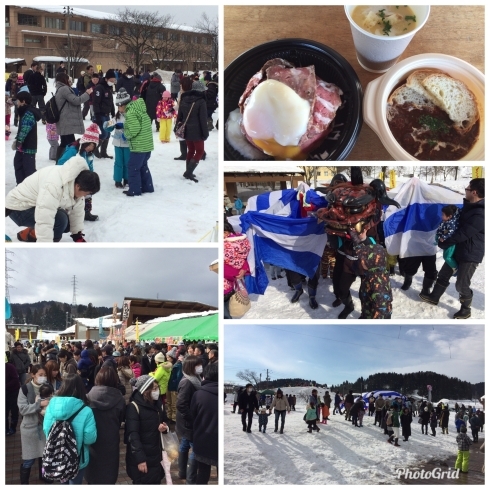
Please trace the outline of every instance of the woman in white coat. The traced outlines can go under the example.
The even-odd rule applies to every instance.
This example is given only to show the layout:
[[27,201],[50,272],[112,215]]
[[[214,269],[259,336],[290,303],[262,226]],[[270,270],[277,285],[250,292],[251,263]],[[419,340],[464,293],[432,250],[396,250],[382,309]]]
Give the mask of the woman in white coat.
[[17,234],[18,241],[35,242],[59,242],[63,234],[70,232],[72,239],[76,242],[85,242],[83,235],[85,212],[85,196],[97,193],[100,189],[100,181],[97,173],[91,172],[84,158],[79,155],[67,161],[63,166],[52,166],[44,167],[27,178],[7,194],[5,203],[6,213],[17,225],[28,227]]

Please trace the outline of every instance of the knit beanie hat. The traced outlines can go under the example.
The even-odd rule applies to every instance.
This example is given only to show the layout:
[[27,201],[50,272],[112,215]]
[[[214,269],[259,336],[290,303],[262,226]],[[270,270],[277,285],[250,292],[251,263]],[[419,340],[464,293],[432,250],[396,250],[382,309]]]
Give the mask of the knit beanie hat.
[[207,88],[204,84],[199,81],[194,81],[192,85],[192,90],[202,91],[206,91],[207,89]]
[[115,73],[116,72],[112,69],[108,69],[105,75],[105,79],[116,78]]
[[131,103],[131,98],[124,87],[123,87],[121,88],[120,88],[116,95],[116,100],[115,105],[118,106],[127,105],[130,101]]
[[143,393],[155,382],[155,378],[149,375],[143,375],[138,378],[137,378],[135,384],[134,382],[135,389],[141,392],[139,393]]
[[154,358],[155,362],[158,363],[162,363],[166,362],[166,359],[164,355],[160,351]]
[[92,123],[86,128],[85,132],[80,139],[80,144],[87,143],[94,143],[97,145],[99,142],[99,137],[100,131],[98,126],[96,123]]
[[164,91],[162,95],[162,98],[170,98],[171,96],[170,92],[168,91]]
[[176,354],[177,350],[176,347],[173,347],[173,348],[169,350],[166,354],[166,355],[171,357],[175,359],[176,358]]

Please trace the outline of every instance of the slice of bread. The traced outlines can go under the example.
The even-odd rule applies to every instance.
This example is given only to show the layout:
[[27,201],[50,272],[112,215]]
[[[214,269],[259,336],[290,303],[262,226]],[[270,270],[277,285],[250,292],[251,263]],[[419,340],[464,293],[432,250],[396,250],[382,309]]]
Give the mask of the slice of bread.
[[455,79],[443,73],[437,73],[426,76],[421,82],[424,88],[438,101],[437,105],[447,112],[450,119],[454,122],[454,126],[459,132],[464,133],[469,131],[479,118],[478,104],[474,95],[469,89],[464,82]]
[[406,84],[404,84],[396,89],[391,95],[388,100],[389,105],[397,104],[401,105],[405,103],[409,103],[413,105],[418,107],[430,105],[433,105],[429,98],[417,91],[411,88]]
[[438,70],[434,69],[424,68],[415,71],[408,76],[406,83],[407,86],[419,93],[430,101],[437,106],[442,108],[438,100],[429,92],[425,88],[422,84],[422,82],[426,77],[435,73],[443,73]]

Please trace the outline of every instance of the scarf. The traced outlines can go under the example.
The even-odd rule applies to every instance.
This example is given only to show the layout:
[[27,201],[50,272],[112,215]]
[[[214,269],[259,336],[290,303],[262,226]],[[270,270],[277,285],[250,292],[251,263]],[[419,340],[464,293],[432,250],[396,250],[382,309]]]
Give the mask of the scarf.
[[201,378],[196,375],[191,376],[184,373],[183,372],[183,376],[187,379],[193,384],[197,391],[201,386]]

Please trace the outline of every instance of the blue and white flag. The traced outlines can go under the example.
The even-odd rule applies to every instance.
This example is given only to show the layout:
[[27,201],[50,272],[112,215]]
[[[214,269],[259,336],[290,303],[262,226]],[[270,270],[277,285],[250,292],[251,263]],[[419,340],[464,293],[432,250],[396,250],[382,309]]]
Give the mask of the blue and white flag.
[[[263,263],[268,263],[294,271],[309,277],[313,277],[319,265],[327,240],[323,223],[318,223],[315,217],[301,218],[301,202],[298,198],[298,190],[276,191],[263,194],[249,199],[245,214],[228,218],[235,230],[247,234],[251,247],[248,259],[251,275],[245,277],[248,293],[264,294],[269,281]],[[305,201],[310,202],[314,200],[321,202],[322,196],[310,191],[306,185],[302,184],[301,191],[305,192]]]
[[[376,390],[374,391],[366,392],[361,394],[362,397],[365,403],[365,408],[368,408],[369,404],[369,399],[372,393],[376,400],[381,394],[384,400],[389,399],[393,401],[398,397],[402,399],[402,403],[406,402],[407,397],[395,391],[385,390]],[[356,398],[355,401],[356,401],[360,398]]]
[[438,250],[435,240],[435,233],[441,221],[441,209],[450,203],[462,208],[463,196],[460,194],[445,188],[428,184],[414,177],[403,185],[394,198],[402,207],[398,209],[394,206],[390,206],[385,210],[384,232],[386,249],[390,255],[397,255],[401,258],[419,256],[428,256],[436,254]]

